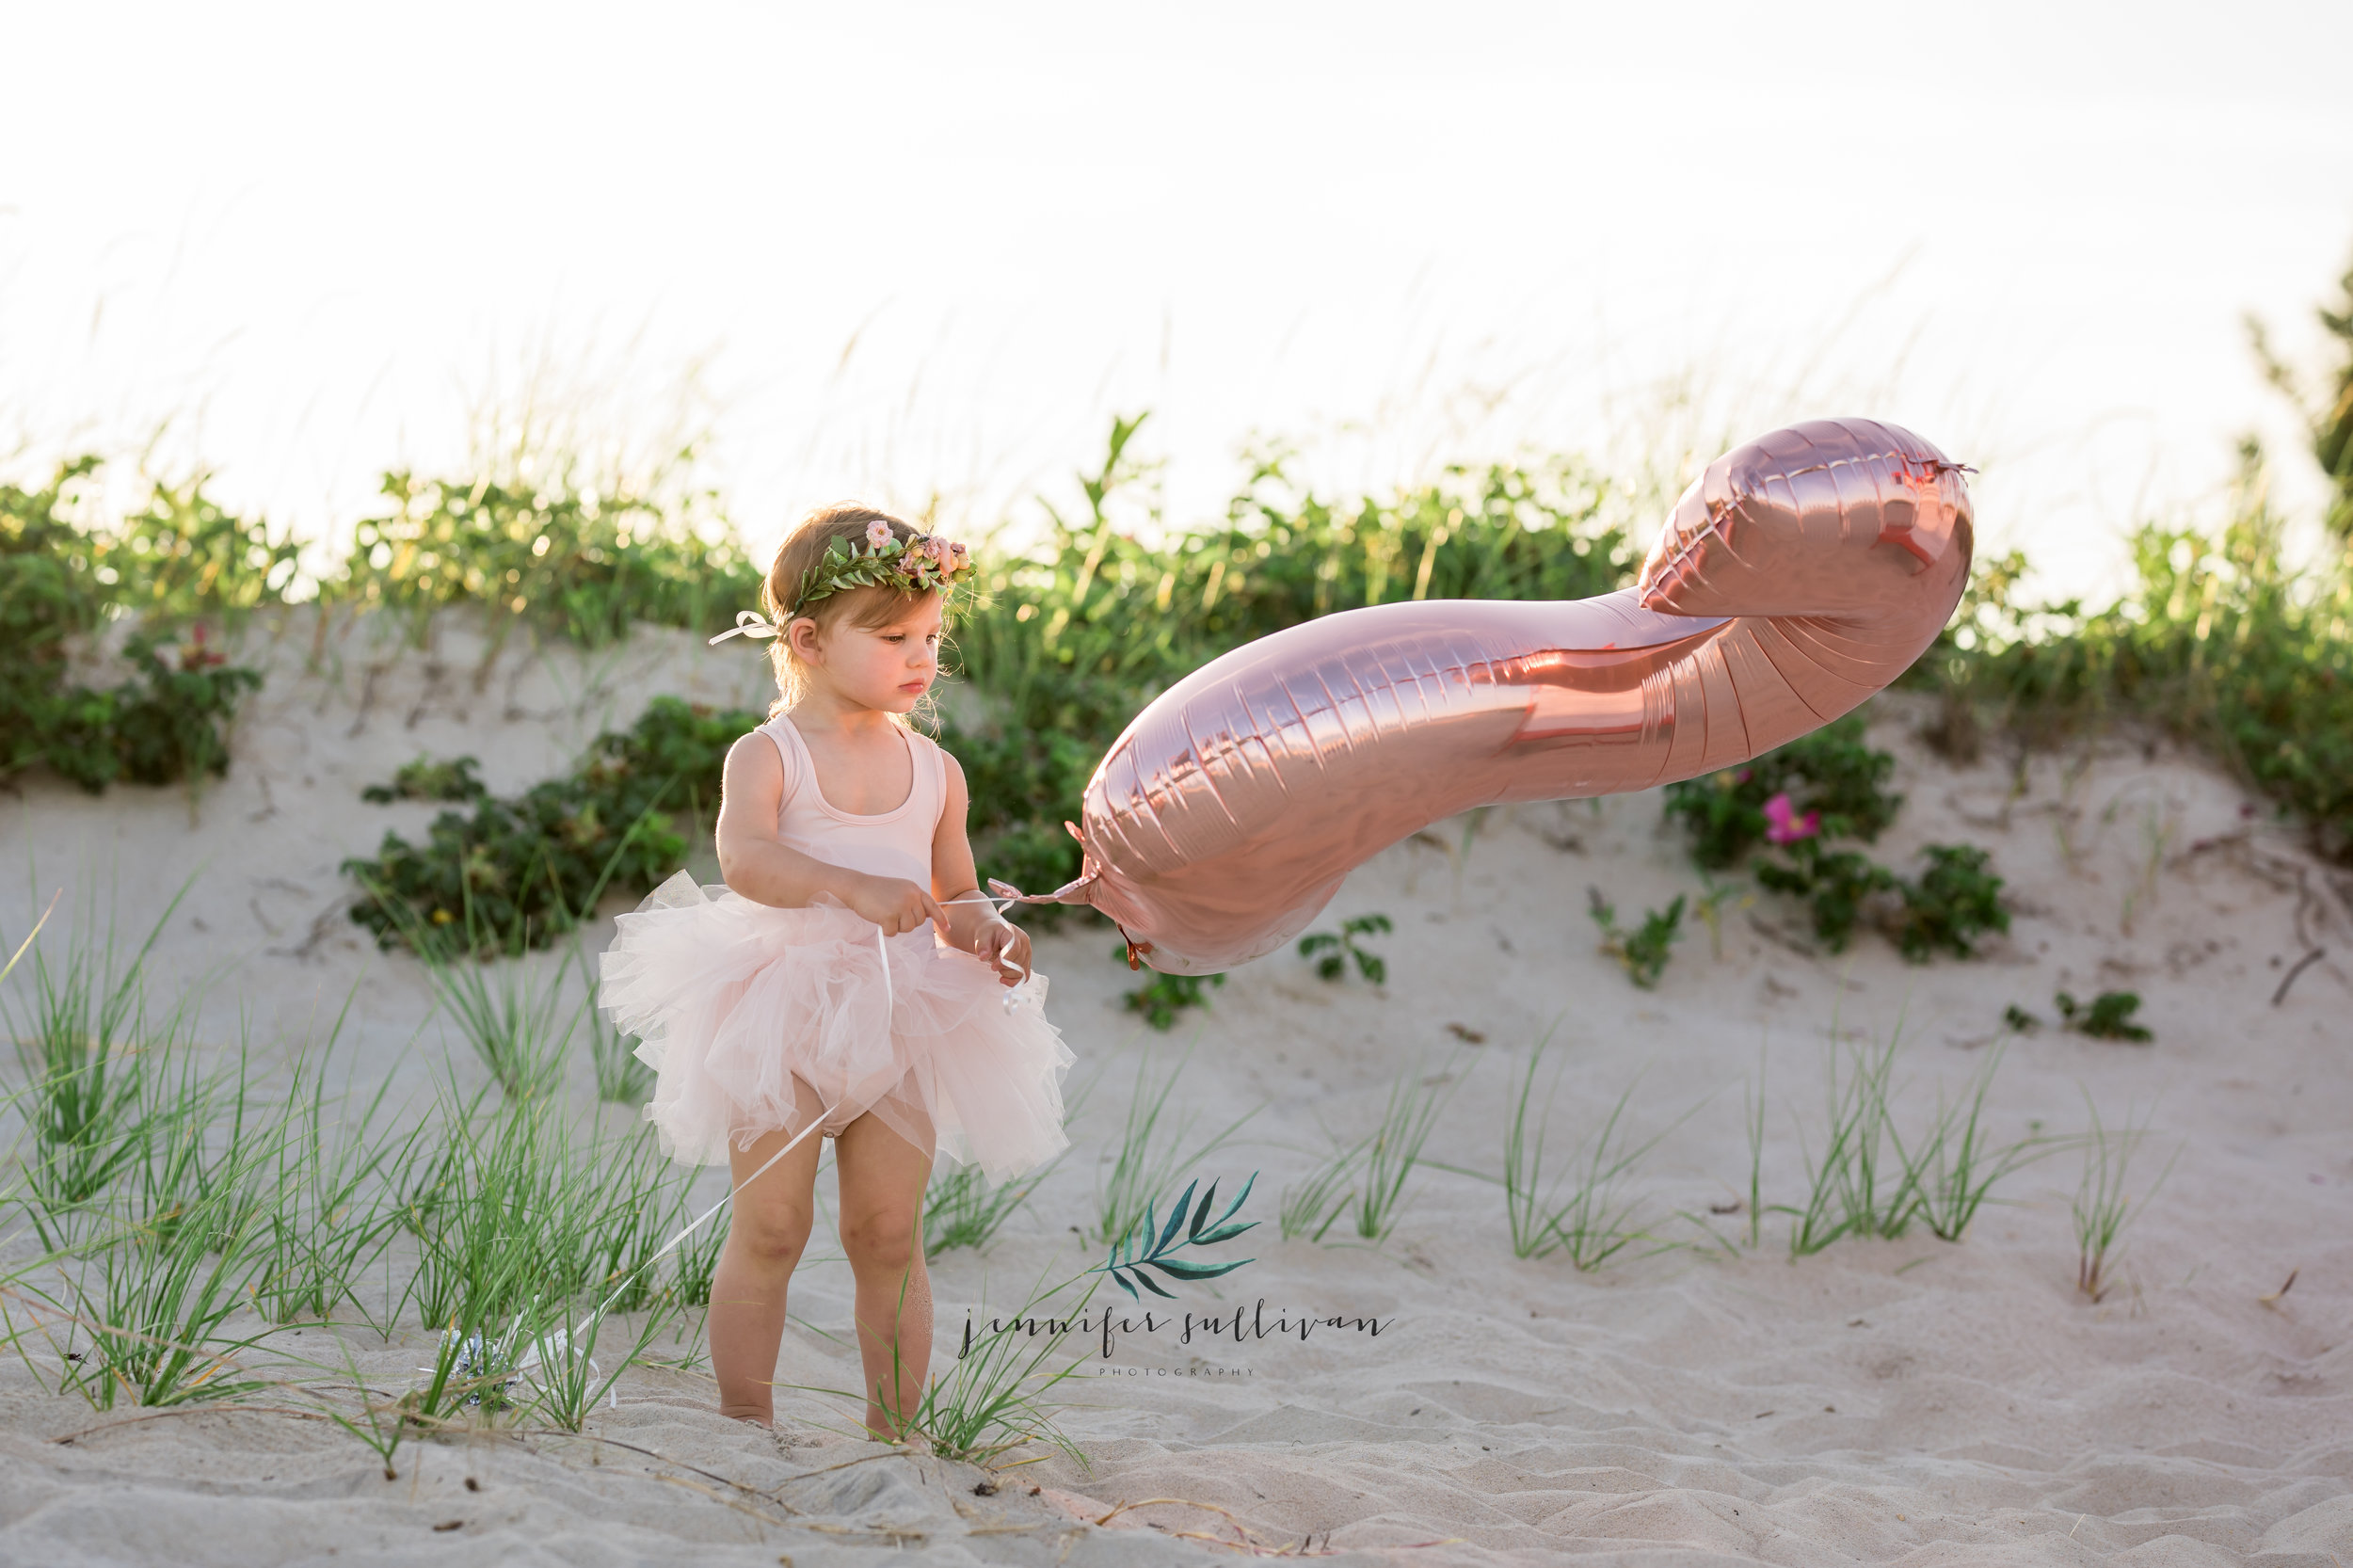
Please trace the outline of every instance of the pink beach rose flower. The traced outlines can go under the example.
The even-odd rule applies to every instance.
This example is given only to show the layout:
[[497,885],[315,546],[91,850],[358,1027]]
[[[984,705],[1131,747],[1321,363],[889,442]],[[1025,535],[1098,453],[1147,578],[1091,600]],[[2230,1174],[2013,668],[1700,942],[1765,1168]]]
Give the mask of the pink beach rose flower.
[[1764,803],[1762,809],[1768,823],[1766,837],[1770,844],[1785,845],[1816,836],[1819,830],[1819,812],[1809,809],[1801,818],[1796,816],[1792,801],[1786,791],[1775,794]]

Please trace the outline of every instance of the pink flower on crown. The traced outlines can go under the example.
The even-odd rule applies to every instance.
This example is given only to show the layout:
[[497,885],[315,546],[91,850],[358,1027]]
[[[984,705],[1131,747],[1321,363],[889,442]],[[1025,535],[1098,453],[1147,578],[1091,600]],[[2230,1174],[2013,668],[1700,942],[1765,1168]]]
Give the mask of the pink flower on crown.
[[893,536],[888,523],[878,519],[869,523],[865,533],[866,540],[871,550],[880,551],[889,543]]
[[944,538],[935,536],[926,540],[925,552],[932,561],[944,569],[950,565],[950,545]]
[[968,549],[963,542],[952,542],[949,547],[952,557],[952,567],[959,568],[968,562]]
[[1793,804],[1787,792],[1783,792],[1768,799],[1761,808],[1768,821],[1766,837],[1771,844],[1785,845],[1816,836],[1819,830],[1819,812],[1809,810],[1801,818],[1796,817]]

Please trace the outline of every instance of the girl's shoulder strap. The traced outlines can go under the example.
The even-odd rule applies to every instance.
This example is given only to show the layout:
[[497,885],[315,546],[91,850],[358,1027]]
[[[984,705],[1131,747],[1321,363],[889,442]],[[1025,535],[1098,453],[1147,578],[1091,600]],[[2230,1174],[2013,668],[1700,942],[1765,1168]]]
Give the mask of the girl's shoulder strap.
[[779,809],[792,801],[808,771],[805,747],[795,728],[785,715],[780,714],[757,727],[758,731],[767,734],[778,753],[783,777],[783,787],[779,799]]
[[[946,784],[946,752],[931,738],[909,728],[907,733],[915,747],[917,758],[928,760],[935,805],[933,815],[935,823],[945,813],[947,798]],[[919,768],[923,765],[919,760]]]

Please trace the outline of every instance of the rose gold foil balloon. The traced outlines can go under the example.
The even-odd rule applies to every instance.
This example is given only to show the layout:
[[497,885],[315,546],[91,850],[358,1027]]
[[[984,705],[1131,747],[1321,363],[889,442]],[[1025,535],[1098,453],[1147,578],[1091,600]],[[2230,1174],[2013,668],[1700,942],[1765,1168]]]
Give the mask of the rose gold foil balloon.
[[1636,791],[1737,764],[1841,716],[1904,672],[1945,626],[1968,578],[1972,509],[1959,466],[1913,433],[1877,422],[1837,419],[1782,429],[1718,459],[1680,499],[1631,589],[1570,603],[1450,600],[1390,603],[1337,614],[1278,632],[1214,660],[1153,701],[1114,743],[1084,792],[1081,876],[1041,901],[1090,904],[1115,920],[1153,968],[1175,974],[1223,971],[1276,949],[1305,928],[1355,865],[1432,823],[1479,806]]

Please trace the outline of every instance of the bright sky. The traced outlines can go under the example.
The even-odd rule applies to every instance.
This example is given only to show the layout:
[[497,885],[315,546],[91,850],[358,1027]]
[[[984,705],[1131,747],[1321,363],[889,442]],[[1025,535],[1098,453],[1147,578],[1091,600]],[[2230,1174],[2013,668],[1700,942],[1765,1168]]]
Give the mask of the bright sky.
[[[2118,526],[2148,510],[2211,501],[2242,429],[2293,446],[2290,416],[2253,371],[2240,320],[2250,310],[2317,364],[2313,312],[2353,259],[2353,7],[2337,4],[1854,6],[1212,5],[118,6],[0,0],[0,54],[12,67],[0,142],[0,452],[135,443],[168,416],[167,460],[214,465],[222,495],[314,532],[350,524],[386,465],[455,463],[473,408],[539,380],[600,431],[671,429],[693,365],[716,424],[709,469],[754,539],[773,540],[799,508],[850,492],[984,520],[1096,454],[1111,411],[1147,408],[1176,518],[1218,509],[1252,430],[1294,436],[1330,484],[1385,484],[1520,444],[1673,452],[1663,387],[1683,387],[1709,440],[1811,412],[1892,417],[1978,466],[1981,528],[2029,550],[2058,586],[2095,588],[2113,568]],[[2315,488],[2297,449],[2288,491]]]

